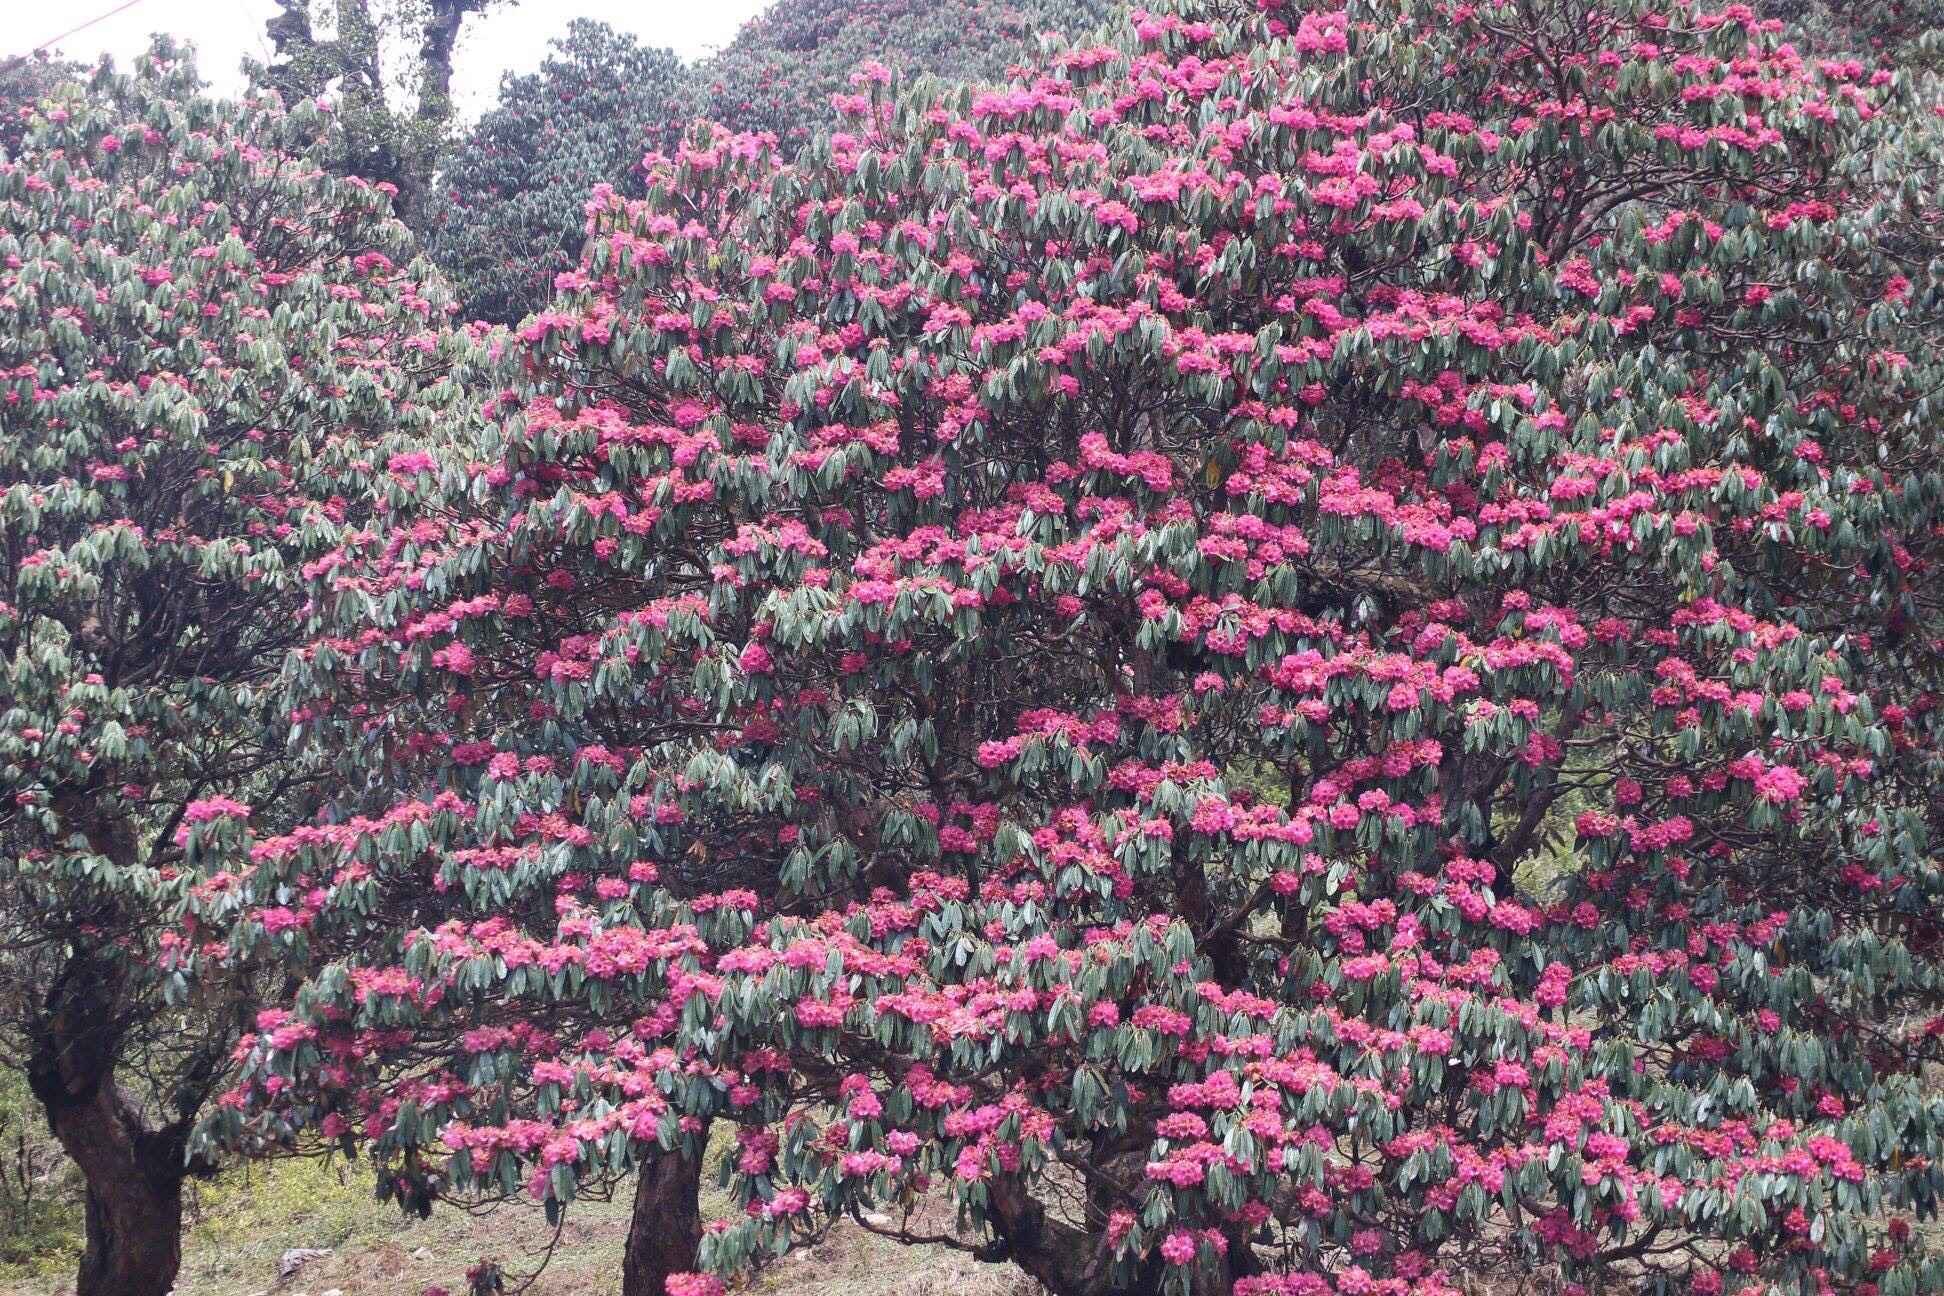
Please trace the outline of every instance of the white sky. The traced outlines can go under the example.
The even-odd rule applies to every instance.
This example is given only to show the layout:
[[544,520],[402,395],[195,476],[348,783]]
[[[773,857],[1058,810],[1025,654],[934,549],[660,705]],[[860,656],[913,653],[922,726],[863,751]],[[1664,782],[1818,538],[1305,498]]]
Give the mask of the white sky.
[[[771,3],[765,0],[522,0],[467,19],[455,61],[454,96],[461,116],[472,117],[491,105],[503,70],[529,71],[540,63],[549,42],[575,17],[594,18],[636,35],[645,45],[669,47],[687,61],[727,44],[741,24]],[[245,55],[264,60],[272,53],[263,26],[278,10],[272,0],[139,0],[131,7],[60,43],[56,50],[69,58],[91,63],[105,50],[123,67],[147,47],[151,32],[166,32],[197,46],[199,72],[218,94],[236,93],[242,84],[237,68]],[[23,53],[115,6],[120,0],[72,0],[68,3],[35,4],[28,0],[0,0],[0,57]]]

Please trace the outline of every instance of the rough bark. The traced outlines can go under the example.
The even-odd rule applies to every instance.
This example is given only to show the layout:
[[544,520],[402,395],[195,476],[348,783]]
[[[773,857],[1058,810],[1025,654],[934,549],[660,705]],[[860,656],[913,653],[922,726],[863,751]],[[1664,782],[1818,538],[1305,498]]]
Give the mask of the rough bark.
[[85,1249],[77,1272],[75,1296],[165,1296],[172,1288],[181,1260],[182,1139],[148,1132],[130,1121],[110,1082],[90,1102],[55,1113],[54,1129],[65,1150],[83,1169],[86,1180],[85,1213]]
[[452,59],[457,38],[466,16],[483,8],[482,0],[433,0],[424,24],[420,52],[420,81],[416,114],[420,122],[441,130],[452,115],[450,92],[453,70]]
[[181,1187],[186,1174],[187,1121],[152,1130],[116,1082],[114,1065],[120,1040],[114,1008],[118,979],[111,968],[75,959],[50,988],[42,1014],[28,1026],[33,1047],[28,1074],[30,1088],[44,1109],[52,1132],[83,1174],[85,1185],[85,1248],[77,1273],[75,1296],[163,1296],[171,1290],[181,1259]]
[[397,210],[408,225],[422,231],[433,181],[454,111],[451,90],[454,48],[466,16],[483,10],[488,0],[432,0],[421,31],[417,73],[417,101],[410,131],[405,132],[402,163],[397,179],[400,189]]
[[622,1267],[622,1296],[665,1296],[667,1278],[672,1274],[695,1271],[703,1226],[699,1210],[699,1184],[706,1129],[692,1140],[692,1153],[688,1145],[661,1154],[643,1164],[638,1179]]
[[[988,1187],[993,1222],[1004,1246],[1005,1257],[1057,1296],[1107,1296],[1112,1289],[1112,1254],[1104,1232],[1089,1233],[1049,1216],[1017,1174],[993,1178]],[[1120,1289],[1130,1296],[1159,1296],[1158,1274],[1143,1272],[1133,1286]]]

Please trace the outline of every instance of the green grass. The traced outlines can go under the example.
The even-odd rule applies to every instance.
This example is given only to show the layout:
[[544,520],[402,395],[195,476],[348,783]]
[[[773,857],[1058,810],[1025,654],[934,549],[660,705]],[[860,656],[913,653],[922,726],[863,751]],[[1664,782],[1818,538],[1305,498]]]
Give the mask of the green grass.
[[49,1130],[42,1109],[29,1093],[24,1077],[14,1070],[0,1069],[0,1290],[35,1277],[69,1271],[78,1255],[81,1224],[79,1172],[65,1157]]
[[[304,1160],[237,1168],[214,1181],[194,1185],[187,1197],[183,1263],[175,1296],[248,1296],[275,1291],[278,1296],[318,1296],[333,1289],[349,1296],[416,1296],[430,1286],[442,1286],[457,1296],[466,1290],[465,1270],[482,1258],[496,1259],[511,1277],[539,1266],[553,1233],[537,1208],[515,1202],[477,1213],[441,1206],[427,1220],[407,1219],[395,1206],[372,1198],[368,1169],[361,1164]],[[570,1212],[558,1247],[532,1292],[536,1296],[619,1293],[619,1263],[627,1226],[628,1202],[583,1201]],[[71,1290],[72,1253],[50,1256],[31,1273],[23,1269],[0,1276],[0,1292],[10,1296],[58,1296]],[[285,1250],[313,1247],[330,1251],[280,1285],[277,1266]]]
[[[189,1189],[183,1263],[175,1296],[418,1296],[434,1285],[458,1296],[466,1291],[465,1271],[484,1257],[496,1260],[508,1274],[510,1286],[539,1266],[554,1235],[537,1207],[519,1201],[476,1213],[439,1205],[428,1220],[409,1219],[372,1196],[368,1168],[360,1162],[301,1160],[240,1167]],[[816,1247],[794,1252],[749,1281],[745,1291],[774,1296],[1030,1296],[1039,1289],[1010,1265],[983,1265],[963,1253],[937,1248],[905,1248],[845,1223]],[[568,1213],[558,1244],[528,1296],[617,1296],[633,1186],[623,1183],[610,1201],[580,1200]],[[61,1296],[70,1291],[73,1253],[48,1254],[38,1266],[0,1272],[0,1295]],[[705,1218],[725,1217],[733,1209],[725,1194],[714,1188],[713,1161],[734,1145],[726,1127],[712,1143],[701,1203]],[[293,1247],[329,1250],[281,1284],[276,1274],[280,1257]],[[941,1207],[927,1229],[949,1228],[949,1214]]]

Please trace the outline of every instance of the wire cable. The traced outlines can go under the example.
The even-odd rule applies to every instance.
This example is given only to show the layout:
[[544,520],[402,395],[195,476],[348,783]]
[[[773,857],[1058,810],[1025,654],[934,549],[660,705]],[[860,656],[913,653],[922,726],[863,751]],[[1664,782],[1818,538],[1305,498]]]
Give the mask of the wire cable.
[[43,42],[23,54],[14,56],[1,66],[11,67],[55,46],[71,37],[136,6],[143,0],[125,0],[121,4]]

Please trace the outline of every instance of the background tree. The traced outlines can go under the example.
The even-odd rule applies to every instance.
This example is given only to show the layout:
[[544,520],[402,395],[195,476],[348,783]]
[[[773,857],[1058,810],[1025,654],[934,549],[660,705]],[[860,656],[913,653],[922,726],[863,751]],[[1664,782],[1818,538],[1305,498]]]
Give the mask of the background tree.
[[437,189],[426,219],[426,250],[451,278],[469,317],[513,324],[549,299],[555,275],[577,265],[586,222],[585,204],[594,185],[606,179],[631,195],[640,193],[640,162],[679,106],[685,71],[673,51],[649,48],[604,24],[576,19],[536,72],[503,77],[497,106],[487,112],[441,164]]
[[[332,0],[333,37],[321,39],[315,35],[314,20],[320,0],[278,0],[278,14],[265,23],[277,60],[254,71],[258,82],[290,99],[319,97],[332,86],[341,127],[336,170],[394,187],[397,212],[414,230],[422,230],[434,175],[446,147],[454,116],[451,92],[454,53],[467,17],[490,9],[492,0]],[[406,53],[388,66],[387,45]],[[401,97],[409,107],[394,107],[393,95]]]
[[191,987],[170,924],[186,886],[183,828],[250,798],[269,824],[300,820],[314,801],[284,743],[283,706],[270,686],[302,623],[297,567],[365,509],[363,475],[388,441],[427,424],[445,397],[445,297],[404,265],[411,241],[375,188],[319,172],[330,122],[307,102],[292,110],[197,98],[193,73],[161,45],[133,79],[105,73],[37,110],[18,158],[0,165],[0,383],[7,433],[0,441],[0,851],[0,1057],[19,1070],[86,1185],[86,1245],[76,1285],[82,1296],[161,1296],[179,1265],[181,1182],[211,1163],[187,1155],[190,1127],[226,1075],[237,1034],[249,1024],[249,969]]

